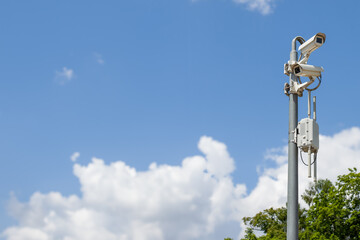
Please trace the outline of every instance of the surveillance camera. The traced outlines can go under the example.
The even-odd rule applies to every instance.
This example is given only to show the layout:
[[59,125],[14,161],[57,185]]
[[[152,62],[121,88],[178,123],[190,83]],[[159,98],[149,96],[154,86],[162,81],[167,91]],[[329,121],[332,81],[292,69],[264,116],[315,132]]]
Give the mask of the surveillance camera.
[[327,36],[323,33],[318,33],[312,37],[304,43],[299,46],[299,51],[301,51],[302,55],[305,56],[309,56],[310,54],[321,46],[322,46],[325,41],[326,37]]
[[296,64],[293,66],[293,70],[296,76],[307,77],[319,77],[324,70],[322,67],[315,66],[311,65],[303,64]]

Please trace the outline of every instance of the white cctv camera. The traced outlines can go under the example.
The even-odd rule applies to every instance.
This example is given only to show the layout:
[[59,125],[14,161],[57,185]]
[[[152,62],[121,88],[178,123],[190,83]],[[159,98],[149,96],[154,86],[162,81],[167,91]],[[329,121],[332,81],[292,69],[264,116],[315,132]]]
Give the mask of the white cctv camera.
[[299,46],[299,50],[304,57],[307,58],[308,58],[311,53],[323,45],[324,41],[325,43],[326,35],[323,33],[318,33],[305,42]]
[[319,77],[324,70],[322,67],[315,66],[311,65],[304,64],[300,64],[296,63],[298,64],[293,65],[293,70],[296,76],[307,77]]

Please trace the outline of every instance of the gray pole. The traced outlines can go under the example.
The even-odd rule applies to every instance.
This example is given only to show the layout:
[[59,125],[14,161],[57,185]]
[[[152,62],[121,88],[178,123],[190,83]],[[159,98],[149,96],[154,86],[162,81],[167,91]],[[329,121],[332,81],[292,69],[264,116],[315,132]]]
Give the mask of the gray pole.
[[[288,153],[288,184],[287,207],[287,240],[298,240],[298,150],[296,142],[294,140],[294,130],[296,129],[298,121],[298,95],[295,93],[290,93],[289,98],[289,130]],[[296,43],[297,37],[292,40],[292,49],[290,53],[290,62],[294,62],[297,61]],[[292,86],[294,81],[296,81],[296,77],[294,73],[290,73],[290,86]]]

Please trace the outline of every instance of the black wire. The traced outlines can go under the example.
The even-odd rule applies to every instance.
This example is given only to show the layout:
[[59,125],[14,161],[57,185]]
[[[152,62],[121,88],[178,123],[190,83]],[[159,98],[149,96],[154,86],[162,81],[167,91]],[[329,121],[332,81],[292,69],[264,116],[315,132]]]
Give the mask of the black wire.
[[[302,151],[300,151],[300,156],[302,163],[306,166],[307,166],[309,165],[305,163],[302,156]],[[316,162],[317,158],[317,154],[314,154],[314,161],[310,164],[312,165]]]
[[307,88],[304,88],[309,91],[313,91],[317,89],[320,85],[321,83],[322,75],[319,76],[321,77],[317,77],[317,78],[319,82],[317,86],[311,89]]

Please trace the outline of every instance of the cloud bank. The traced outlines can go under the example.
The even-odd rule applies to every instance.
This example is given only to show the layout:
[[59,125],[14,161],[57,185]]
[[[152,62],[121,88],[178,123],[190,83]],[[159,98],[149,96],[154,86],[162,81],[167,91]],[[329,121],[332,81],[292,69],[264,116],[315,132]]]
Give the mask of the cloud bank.
[[[241,217],[250,216],[265,208],[283,206],[286,201],[287,175],[286,148],[272,149],[267,152],[265,157],[276,165],[273,167],[262,166],[256,187],[249,192],[244,184],[235,184],[230,176],[235,170],[235,164],[227,150],[226,145],[204,135],[199,141],[198,147],[202,155],[185,158],[180,166],[160,165],[152,163],[146,171],[138,171],[121,161],[105,164],[103,160],[94,157],[88,165],[74,164],[73,170],[81,185],[81,196],[63,196],[60,192],[43,193],[35,192],[28,202],[22,203],[12,196],[9,206],[9,212],[18,221],[18,225],[9,227],[2,232],[2,236],[9,240],[53,240],[57,239],[72,240],[114,240],[155,240],[220,239],[228,236],[238,238],[243,229]],[[319,177],[335,180],[337,175],[347,173],[347,168],[359,166],[360,154],[360,128],[350,128],[332,136],[320,136]],[[299,167],[300,194],[308,184],[306,167]],[[230,236],[231,231],[236,235]],[[231,226],[230,229],[223,226]]]

